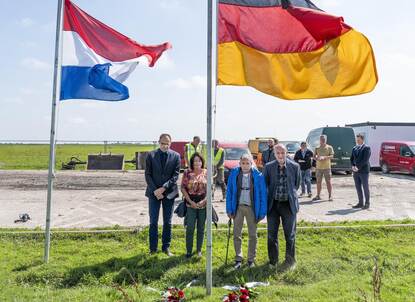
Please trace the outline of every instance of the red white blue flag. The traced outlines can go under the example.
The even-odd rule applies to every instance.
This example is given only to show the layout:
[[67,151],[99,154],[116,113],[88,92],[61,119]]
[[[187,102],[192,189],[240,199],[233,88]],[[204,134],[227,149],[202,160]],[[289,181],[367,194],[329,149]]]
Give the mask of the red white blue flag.
[[134,70],[139,62],[147,61],[149,66],[153,66],[165,50],[171,47],[168,42],[160,45],[150,46],[139,44],[89,15],[74,4],[69,0],[65,0],[63,35],[63,46],[61,92],[60,100],[73,99],[91,99],[109,101],[118,101],[127,99],[129,95],[128,88],[122,84]]

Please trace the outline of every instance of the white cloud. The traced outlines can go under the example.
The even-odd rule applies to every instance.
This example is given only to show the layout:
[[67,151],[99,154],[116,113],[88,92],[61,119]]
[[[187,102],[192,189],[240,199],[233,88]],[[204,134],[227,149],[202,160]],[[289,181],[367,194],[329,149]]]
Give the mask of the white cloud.
[[52,66],[48,63],[35,58],[31,58],[29,57],[21,60],[20,65],[26,68],[36,70],[50,70]]
[[187,79],[181,78],[176,78],[178,79],[168,81],[166,84],[167,87],[172,87],[178,89],[184,89],[201,88],[205,88],[206,86],[206,77],[198,75],[191,77]]
[[34,25],[35,25],[36,22],[33,19],[29,18],[22,18],[19,22],[20,26],[25,27],[25,28],[30,27]]
[[170,55],[166,52],[162,54],[162,55],[156,63],[155,66],[156,69],[165,69],[163,70],[169,69],[173,69],[175,66],[175,64],[173,60]]
[[159,4],[162,9],[169,10],[173,10],[182,9],[183,7],[183,5],[177,0],[164,0],[159,3],[161,4]]
[[23,104],[23,99],[19,97],[8,97],[10,98],[6,98],[2,99],[2,102],[6,103],[15,104]]
[[82,125],[87,124],[87,122],[84,118],[80,117],[69,117],[68,120],[69,123],[78,125]]

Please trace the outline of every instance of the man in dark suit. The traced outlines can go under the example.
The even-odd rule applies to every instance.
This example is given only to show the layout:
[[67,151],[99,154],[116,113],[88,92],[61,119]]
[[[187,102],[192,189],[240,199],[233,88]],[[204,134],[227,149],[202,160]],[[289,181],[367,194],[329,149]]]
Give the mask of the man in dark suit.
[[278,262],[279,255],[278,232],[281,219],[286,242],[285,265],[294,269],[295,263],[295,242],[296,234],[297,214],[299,210],[297,191],[299,189],[301,177],[299,165],[287,157],[287,150],[285,146],[281,144],[277,144],[274,149],[276,160],[269,163],[264,167],[263,173],[268,191],[268,199],[267,197],[268,207],[267,219],[268,227],[268,254],[271,268],[275,269]]
[[[358,197],[358,203],[352,208],[358,208],[369,209],[370,205],[369,177],[370,167],[369,159],[371,155],[371,151],[370,147],[364,144],[364,135],[359,133],[356,137],[357,144],[352,150],[351,159],[350,157],[353,172],[353,176]],[[364,194],[365,202],[363,200],[363,196]]]
[[267,163],[275,160],[274,147],[277,143],[278,145],[278,140],[275,138],[273,138],[268,140],[268,149],[262,152],[262,164],[264,168]]
[[173,255],[170,253],[171,233],[171,224],[174,201],[178,194],[177,182],[180,171],[180,156],[177,152],[170,150],[171,138],[170,134],[161,134],[159,140],[160,147],[156,150],[150,152],[146,159],[145,179],[147,184],[146,195],[149,201],[150,231],[149,229],[150,254],[157,253],[158,243],[158,224],[160,208],[162,205],[163,211],[162,251],[169,256]]

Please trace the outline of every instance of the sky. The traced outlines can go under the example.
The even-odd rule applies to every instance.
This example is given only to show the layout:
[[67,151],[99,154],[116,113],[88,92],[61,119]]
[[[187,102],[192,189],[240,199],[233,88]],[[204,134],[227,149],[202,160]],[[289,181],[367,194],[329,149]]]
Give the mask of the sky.
[[[57,140],[96,141],[106,140],[125,141],[154,141],[162,131],[170,133],[174,140],[188,140],[196,134],[206,139],[206,62],[207,0],[72,0],[81,8],[96,18],[142,44],[152,45],[169,41],[174,47],[165,53],[153,68],[140,65],[124,84],[130,89],[130,99],[122,102],[105,102],[85,100],[64,101],[59,103]],[[342,16],[347,23],[368,37],[374,49],[380,82],[372,93],[358,96],[320,100],[285,101],[261,93],[249,87],[218,86],[217,91],[214,136],[220,140],[231,141],[244,141],[254,137],[276,137],[282,140],[304,140],[311,129],[327,125],[333,126],[370,121],[375,122],[415,122],[415,116],[413,92],[415,69],[415,21],[413,17],[415,2],[408,0],[399,1],[399,6],[385,0],[314,0],[315,5],[332,14]],[[11,140],[48,140],[50,130],[52,86],[57,0],[0,0],[0,15],[2,43],[0,54],[2,60],[0,78],[0,141]]]

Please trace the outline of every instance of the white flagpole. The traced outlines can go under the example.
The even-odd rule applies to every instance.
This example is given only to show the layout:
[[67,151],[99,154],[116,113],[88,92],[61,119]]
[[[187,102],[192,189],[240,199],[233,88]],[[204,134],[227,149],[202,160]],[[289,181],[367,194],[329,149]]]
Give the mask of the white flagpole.
[[212,289],[212,177],[213,173],[212,164],[212,98],[215,97],[216,81],[216,56],[213,56],[214,51],[216,52],[217,43],[213,44],[214,37],[216,38],[216,34],[212,31],[217,29],[217,21],[215,21],[215,25],[213,28],[213,17],[217,18],[217,14],[212,15],[217,9],[217,0],[208,0],[208,20],[207,43],[207,234],[206,257],[206,291],[207,295],[211,295]]
[[61,69],[62,47],[62,28],[63,22],[64,0],[58,0],[57,17],[56,28],[55,49],[54,72],[53,84],[52,107],[51,120],[50,143],[49,161],[48,178],[47,201],[46,220],[45,237],[44,258],[44,262],[48,263],[49,259],[50,241],[50,221],[53,184],[55,175],[54,176],[55,156],[55,143],[56,121],[56,111],[57,103],[60,98],[61,78]]

